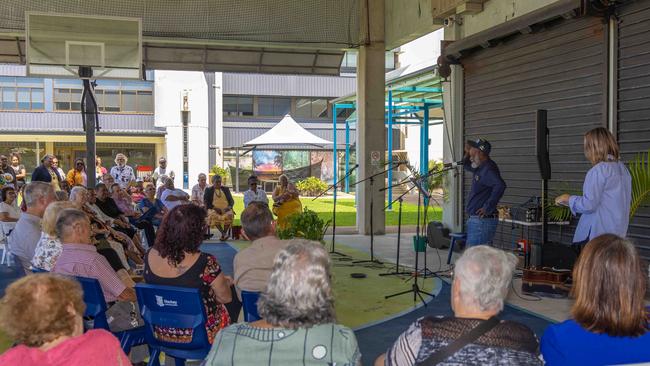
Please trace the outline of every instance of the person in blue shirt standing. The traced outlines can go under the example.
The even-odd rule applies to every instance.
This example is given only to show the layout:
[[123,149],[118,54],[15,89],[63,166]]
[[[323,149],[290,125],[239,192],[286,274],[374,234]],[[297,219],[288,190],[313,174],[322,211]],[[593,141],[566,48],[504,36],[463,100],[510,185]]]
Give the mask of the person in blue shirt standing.
[[497,164],[490,159],[491,145],[487,140],[480,138],[474,141],[467,141],[465,148],[465,153],[463,164],[465,170],[473,173],[472,184],[467,201],[466,212],[469,216],[466,227],[467,234],[466,245],[468,246],[491,244],[497,228],[498,218],[497,204],[505,192],[506,185],[500,174]]
[[584,153],[593,166],[587,173],[583,186],[583,195],[577,195],[562,194],[555,199],[556,204],[565,205],[569,207],[574,215],[581,214],[573,239],[574,245],[582,245],[602,234],[609,233],[625,237],[628,229],[631,200],[631,176],[624,163],[620,162],[619,147],[614,137],[606,128],[601,127],[590,130],[586,133],[584,139]]

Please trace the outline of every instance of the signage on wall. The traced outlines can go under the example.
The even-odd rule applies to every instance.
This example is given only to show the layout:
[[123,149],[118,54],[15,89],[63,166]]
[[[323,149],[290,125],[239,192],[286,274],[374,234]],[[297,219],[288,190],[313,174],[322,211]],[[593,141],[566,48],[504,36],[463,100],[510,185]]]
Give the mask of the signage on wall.
[[381,155],[379,151],[371,151],[370,156],[370,162],[373,167],[377,167],[381,165]]

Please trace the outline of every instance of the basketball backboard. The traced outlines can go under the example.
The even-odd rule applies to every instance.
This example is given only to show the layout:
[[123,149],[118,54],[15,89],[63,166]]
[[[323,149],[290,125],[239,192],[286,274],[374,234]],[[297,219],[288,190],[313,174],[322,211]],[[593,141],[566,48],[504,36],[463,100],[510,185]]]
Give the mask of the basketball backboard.
[[99,17],[93,16],[26,12],[26,56],[27,72],[28,76],[72,77],[79,78],[79,66],[90,66],[93,71],[93,79],[111,78],[116,79],[142,79],[142,32],[141,19],[121,17]]

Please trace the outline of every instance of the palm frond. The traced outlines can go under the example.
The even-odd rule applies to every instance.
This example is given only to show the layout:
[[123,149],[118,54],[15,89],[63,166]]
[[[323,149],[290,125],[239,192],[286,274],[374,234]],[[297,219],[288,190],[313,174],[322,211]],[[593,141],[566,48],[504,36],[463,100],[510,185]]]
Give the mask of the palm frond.
[[632,198],[630,210],[630,218],[632,218],[640,207],[646,204],[650,204],[650,150],[646,152],[638,154],[633,161],[628,164],[628,166],[632,179]]

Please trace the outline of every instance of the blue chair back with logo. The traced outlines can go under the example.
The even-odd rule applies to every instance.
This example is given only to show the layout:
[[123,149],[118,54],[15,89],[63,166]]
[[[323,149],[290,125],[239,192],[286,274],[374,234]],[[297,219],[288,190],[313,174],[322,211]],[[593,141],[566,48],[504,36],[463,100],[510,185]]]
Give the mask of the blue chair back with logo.
[[[203,360],[209,352],[211,347],[206,329],[206,322],[207,318],[204,305],[198,289],[147,284],[136,284],[136,293],[141,312],[145,325],[145,336],[150,349],[150,365],[157,365],[158,355],[162,352],[176,358],[177,364],[183,364],[185,359],[194,359]],[[174,337],[164,339],[161,335],[160,328],[174,328]],[[159,330],[157,338],[154,328]],[[182,341],[177,335],[182,334]]]
[[244,311],[244,318],[246,322],[252,322],[261,319],[258,313],[257,302],[260,296],[260,292],[255,292],[242,290],[241,293],[242,300],[242,304]]

